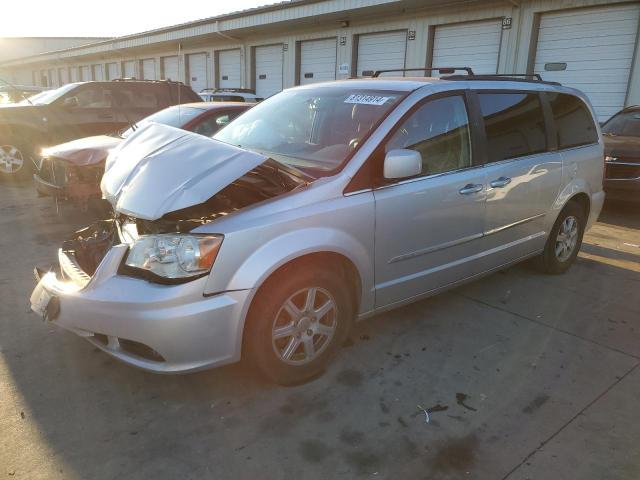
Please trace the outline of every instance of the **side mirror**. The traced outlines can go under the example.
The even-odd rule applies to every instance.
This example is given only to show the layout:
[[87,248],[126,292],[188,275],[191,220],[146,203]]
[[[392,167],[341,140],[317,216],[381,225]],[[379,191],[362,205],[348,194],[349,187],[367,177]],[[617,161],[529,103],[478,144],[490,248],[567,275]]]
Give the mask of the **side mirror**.
[[389,179],[398,179],[412,177],[418,175],[422,172],[422,159],[421,154],[413,150],[405,149],[395,149],[390,151],[385,155],[384,166],[384,178]]
[[63,103],[64,106],[68,108],[73,108],[77,107],[79,103],[77,97],[73,96],[75,97],[70,97],[65,99]]

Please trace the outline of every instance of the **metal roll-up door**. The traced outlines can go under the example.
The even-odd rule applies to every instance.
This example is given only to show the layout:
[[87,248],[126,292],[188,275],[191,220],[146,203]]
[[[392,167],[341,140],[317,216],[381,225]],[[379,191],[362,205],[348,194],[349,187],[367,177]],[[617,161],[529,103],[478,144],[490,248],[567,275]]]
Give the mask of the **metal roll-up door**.
[[336,76],[337,50],[337,43],[335,38],[327,39],[303,41],[300,44],[300,74],[299,83],[302,85],[317,82],[335,80]]
[[255,47],[255,79],[256,95],[262,98],[266,98],[281,91],[283,87],[283,47],[281,43],[277,45]]
[[240,88],[241,84],[241,58],[240,49],[235,49],[231,50],[218,51],[218,88]]
[[93,65],[93,74],[94,80],[99,81],[103,81],[104,79],[104,74],[103,65],[101,64],[95,64],[97,65]]
[[127,61],[123,62],[123,68],[124,72],[123,77],[127,78],[131,78],[136,77],[136,68],[135,61],[131,60],[132,61]]
[[55,69],[49,69],[48,72],[49,86],[59,86],[57,77]]
[[198,54],[192,54],[188,55],[188,83],[195,92],[199,92],[206,88],[207,88],[207,60],[205,52]]
[[144,59],[141,61],[142,69],[142,74],[143,72],[142,78],[148,80],[156,80],[155,65],[155,59]]
[[80,77],[82,81],[87,81],[92,80],[91,70],[89,66],[84,66],[80,67]]
[[179,63],[178,56],[170,56],[166,57],[163,57],[162,61],[163,67],[163,71],[162,78],[171,80],[176,81],[180,81],[179,74]]
[[[388,32],[359,35],[358,39],[357,56],[357,75],[362,76],[363,72],[390,69],[400,69],[405,68],[406,45],[407,35],[406,31],[397,31],[393,32]],[[401,76],[402,72],[389,73],[383,75]]]
[[502,34],[502,20],[491,20],[449,25],[435,26],[432,66],[437,67],[447,66],[460,67],[470,67],[478,74],[497,74]]
[[71,67],[71,81],[74,82],[78,82],[79,80],[79,67]]
[[119,78],[119,71],[118,64],[116,63],[108,63],[107,66],[107,77],[110,81],[111,80]]
[[63,67],[58,69],[60,82],[60,85],[64,85],[69,83],[69,70],[67,67]]
[[537,46],[535,55],[534,72],[540,74],[545,80],[561,82],[562,84],[580,89],[588,95],[595,109],[600,121],[605,121],[624,106],[628,89],[638,29],[640,7],[637,3],[616,6],[578,9],[541,15]]

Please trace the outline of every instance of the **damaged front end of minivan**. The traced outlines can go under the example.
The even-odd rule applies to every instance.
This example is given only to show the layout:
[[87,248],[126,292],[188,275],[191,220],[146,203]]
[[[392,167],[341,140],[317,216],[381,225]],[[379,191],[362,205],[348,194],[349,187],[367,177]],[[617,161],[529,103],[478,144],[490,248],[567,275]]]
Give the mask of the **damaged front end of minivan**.
[[[241,304],[239,292],[208,298],[204,295],[204,285],[224,239],[224,235],[198,233],[193,230],[215,220],[306,186],[309,178],[262,155],[168,126],[153,124],[137,131],[110,154],[101,186],[103,197],[112,204],[115,217],[99,221],[77,232],[61,245],[56,269],[37,269],[39,281],[31,297],[32,310],[53,322],[86,338],[97,347],[130,364],[157,372],[188,371],[235,360],[233,351],[222,345],[217,350],[221,358],[207,358],[207,353],[212,351],[200,334],[219,318],[220,330],[217,338],[208,338],[209,342],[224,342],[224,319]],[[174,347],[176,335],[193,347],[192,356]],[[177,317],[175,309],[179,303],[181,312]]]

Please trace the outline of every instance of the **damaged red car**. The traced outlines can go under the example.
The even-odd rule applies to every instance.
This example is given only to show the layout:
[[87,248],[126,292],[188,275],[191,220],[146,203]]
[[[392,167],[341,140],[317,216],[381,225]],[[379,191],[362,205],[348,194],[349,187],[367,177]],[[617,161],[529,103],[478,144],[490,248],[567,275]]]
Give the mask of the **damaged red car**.
[[158,123],[172,126],[210,137],[236,117],[253,106],[253,104],[236,102],[197,103],[172,106],[153,114],[123,130],[107,135],[93,136],[79,139],[44,149],[33,178],[39,195],[53,197],[58,201],[69,201],[82,210],[95,206],[102,206],[100,183],[103,174],[107,156],[116,146],[140,127],[150,123]]

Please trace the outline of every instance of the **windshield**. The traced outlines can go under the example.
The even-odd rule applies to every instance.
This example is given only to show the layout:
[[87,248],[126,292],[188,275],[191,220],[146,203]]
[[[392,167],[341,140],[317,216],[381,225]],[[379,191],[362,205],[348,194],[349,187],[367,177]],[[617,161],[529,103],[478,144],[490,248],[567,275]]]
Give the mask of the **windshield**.
[[271,97],[250,110],[216,134],[213,139],[265,154],[283,163],[299,168],[332,171],[341,167],[361,144],[370,131],[398,104],[405,94],[391,91],[357,90],[345,86],[344,88],[324,87],[286,91]]
[[604,134],[620,136],[627,136],[640,137],[640,112],[627,112],[625,113],[621,113],[615,116],[606,123],[602,128]]
[[30,104],[37,105],[47,105],[52,103],[70,91],[77,87],[77,84],[68,84],[53,90],[44,91],[32,96],[27,99],[21,101],[20,104],[26,105]]
[[154,122],[179,128],[183,128],[188,123],[195,118],[202,114],[204,110],[200,108],[180,106],[172,106],[155,113],[145,118],[139,122],[133,127],[130,127],[119,135],[123,138],[127,138],[134,130],[151,122]]

